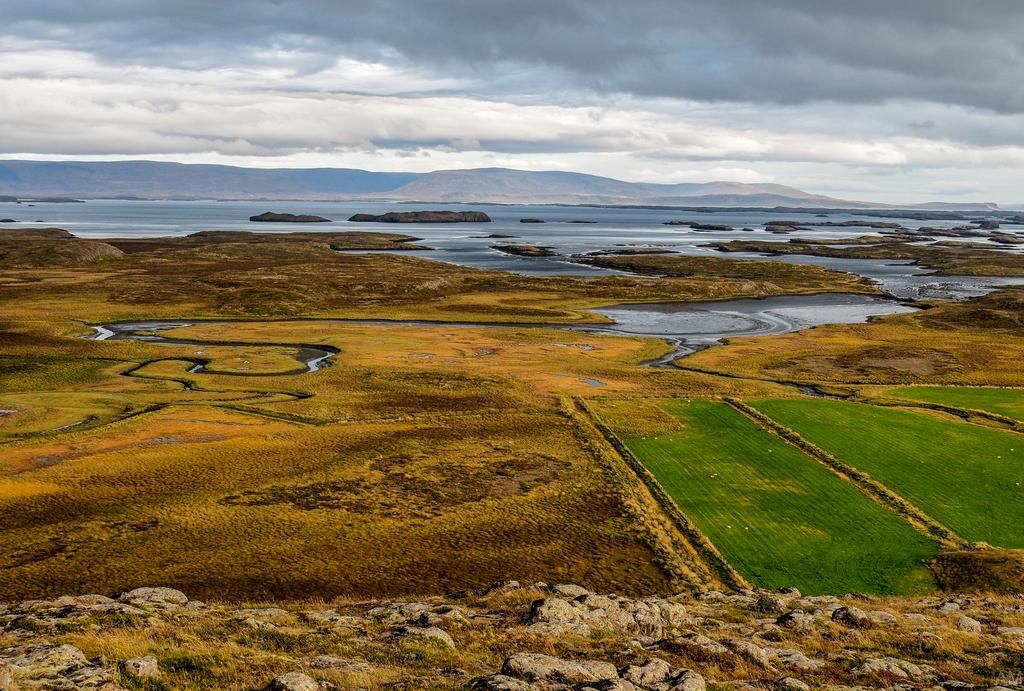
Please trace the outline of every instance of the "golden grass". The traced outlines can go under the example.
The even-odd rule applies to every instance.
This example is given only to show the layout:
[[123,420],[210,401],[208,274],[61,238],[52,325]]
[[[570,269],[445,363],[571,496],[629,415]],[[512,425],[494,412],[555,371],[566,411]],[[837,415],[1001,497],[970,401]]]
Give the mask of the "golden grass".
[[1024,300],[1024,292],[1003,291],[982,299],[966,303],[947,303],[919,313],[886,317],[861,325],[828,326],[767,338],[731,339],[726,347],[707,350],[686,359],[682,366],[703,371],[771,380],[837,384],[915,384],[919,383],[1012,386],[1024,385],[1024,331],[1019,320]]
[[[663,279],[629,277],[540,279],[450,266],[406,256],[339,254],[324,243],[305,239],[227,242],[212,236],[201,242],[125,247],[126,255],[62,257],[58,265],[28,266],[0,257],[6,280],[0,284],[0,409],[18,410],[0,419],[0,596],[12,598],[88,590],[109,591],[156,583],[177,586],[195,595],[233,599],[423,593],[481,586],[500,578],[573,580],[600,589],[642,593],[713,582],[710,569],[667,524],[634,476],[622,471],[595,431],[563,403],[568,395],[624,400],[647,397],[772,397],[796,395],[796,391],[762,379],[789,378],[791,369],[831,350],[801,340],[829,329],[709,350],[693,360],[765,346],[764,358],[792,350],[795,366],[726,358],[728,375],[753,363],[752,379],[637,366],[668,351],[658,340],[568,332],[554,329],[383,325],[272,320],[299,317],[369,317],[546,322],[601,321],[584,308],[620,301],[703,299],[828,289],[853,290],[849,277],[829,274],[738,277],[711,263],[706,273]],[[117,319],[248,318],[245,323],[200,323],[173,332],[183,338],[253,342],[241,347],[81,340],[89,324]],[[985,350],[975,378],[1010,378],[1015,336],[995,329],[975,330],[945,340],[965,359],[973,344]],[[896,320],[896,324],[836,329],[834,338],[908,342],[949,329],[934,322]],[[294,346],[260,344],[327,344],[340,350],[331,367],[313,374],[284,375],[297,366]],[[665,423],[638,412],[630,422],[642,430]],[[187,372],[196,359],[207,361],[209,372]],[[38,248],[67,239],[45,237]]]

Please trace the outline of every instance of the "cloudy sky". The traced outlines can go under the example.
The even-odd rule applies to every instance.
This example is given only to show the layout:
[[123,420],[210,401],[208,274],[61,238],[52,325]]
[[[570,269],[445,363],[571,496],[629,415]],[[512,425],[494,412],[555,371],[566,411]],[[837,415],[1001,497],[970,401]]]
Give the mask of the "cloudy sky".
[[669,182],[723,179],[777,182],[845,198],[909,202],[936,199],[1024,203],[1024,2],[1017,0],[180,0],[0,0],[0,157],[104,159],[140,158],[262,166],[330,166],[412,171],[487,166],[576,170],[631,180]]

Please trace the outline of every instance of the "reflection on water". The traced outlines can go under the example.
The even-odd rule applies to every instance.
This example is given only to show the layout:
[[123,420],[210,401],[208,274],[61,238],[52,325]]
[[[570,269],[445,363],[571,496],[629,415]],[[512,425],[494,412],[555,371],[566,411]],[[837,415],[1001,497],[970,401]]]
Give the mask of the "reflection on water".
[[893,301],[862,295],[821,294],[817,295],[788,296],[708,302],[636,304],[622,305],[592,310],[614,320],[616,330],[630,333],[680,337],[689,345],[711,344],[728,337],[769,335],[788,332],[826,324],[866,322],[870,316],[914,312],[914,308]]
[[[661,338],[672,344],[675,350],[664,357],[646,364],[657,367],[666,366],[674,359],[729,337],[778,334],[830,323],[857,323],[866,321],[870,316],[912,312],[913,308],[897,302],[864,295],[820,294],[709,302],[636,304],[619,305],[591,310],[615,322],[609,325],[471,322],[435,322],[419,320],[337,319],[311,320],[327,323],[457,328],[474,327],[529,329],[547,328],[578,332]],[[165,336],[160,332],[174,328],[195,325],[196,321],[154,321],[96,325],[90,338],[97,340],[132,340],[156,343],[199,346],[212,343],[222,346],[289,345],[230,341],[199,341]],[[307,372],[313,372],[325,367],[338,350],[329,346],[293,345]],[[594,386],[604,386],[599,380],[584,380]],[[190,372],[202,371],[203,363],[198,363]]]

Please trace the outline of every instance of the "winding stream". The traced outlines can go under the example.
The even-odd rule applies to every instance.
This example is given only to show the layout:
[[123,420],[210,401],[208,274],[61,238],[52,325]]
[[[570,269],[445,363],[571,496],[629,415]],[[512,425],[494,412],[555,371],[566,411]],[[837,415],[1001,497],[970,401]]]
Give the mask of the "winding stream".
[[[310,319],[301,321],[361,325],[389,325],[414,327],[548,329],[622,336],[657,338],[673,345],[673,351],[644,365],[654,367],[669,367],[674,360],[732,337],[756,336],[786,333],[825,324],[846,323],[862,323],[872,316],[912,312],[915,308],[894,301],[866,295],[826,294],[779,296],[708,302],[624,304],[590,310],[612,320],[612,324],[584,324],[364,319]],[[330,359],[340,351],[330,346],[316,344],[194,340],[163,335],[161,331],[204,323],[230,323],[229,320],[155,320],[93,325],[94,333],[87,337],[93,340],[123,340],[203,347],[212,346],[246,347],[257,346],[293,348],[298,350],[296,357],[302,364],[302,369],[277,375],[315,372],[329,365]],[[193,360],[196,364],[188,371],[194,373],[206,370],[205,362]],[[246,372],[217,372],[242,376],[262,376]]]

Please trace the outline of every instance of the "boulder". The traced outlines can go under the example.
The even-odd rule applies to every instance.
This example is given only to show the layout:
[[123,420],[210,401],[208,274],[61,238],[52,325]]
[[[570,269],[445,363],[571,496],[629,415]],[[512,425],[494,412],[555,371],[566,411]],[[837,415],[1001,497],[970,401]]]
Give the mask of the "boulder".
[[142,587],[123,593],[118,597],[118,601],[141,607],[174,607],[188,604],[188,598],[180,591],[171,588],[161,587]]
[[898,624],[898,618],[892,613],[884,611],[870,611],[865,614],[873,623],[881,625],[894,625]]
[[805,630],[813,627],[814,623],[814,617],[800,609],[794,609],[784,614],[777,618],[776,624],[784,628],[794,630]]
[[440,628],[434,627],[402,626],[392,630],[392,634],[399,638],[419,638],[437,642],[452,649],[456,648],[455,642],[449,634]]
[[711,639],[701,634],[694,633],[672,639],[666,643],[667,647],[686,655],[692,659],[712,661],[729,655],[730,651],[726,646]]
[[478,678],[471,683],[470,688],[474,691],[529,691],[538,688],[534,685],[526,682],[503,674],[495,674]]
[[670,682],[669,691],[706,691],[706,683],[704,678],[697,672],[688,669],[682,671],[674,678]]
[[89,662],[81,650],[71,645],[41,642],[0,650],[0,680],[8,685],[0,684],[0,689],[90,689],[107,689],[111,691],[121,688],[116,682],[114,673],[97,663]]
[[872,619],[862,610],[854,606],[839,607],[833,612],[831,617],[832,621],[852,627],[869,627],[872,623]]
[[410,623],[416,621],[424,614],[432,611],[437,605],[425,602],[407,602],[383,605],[372,608],[366,612],[367,618],[386,624]]
[[313,678],[305,674],[298,672],[288,672],[275,677],[264,689],[264,691],[321,691],[321,685]]
[[1013,627],[1001,626],[996,628],[996,633],[1001,636],[1012,638],[1014,638],[1024,643],[1024,627]]
[[157,659],[153,656],[144,656],[126,659],[122,664],[124,670],[127,675],[140,679],[147,678],[156,678],[161,676]]
[[883,657],[881,658],[870,658],[854,670],[855,674],[868,675],[879,675],[902,679],[910,679],[917,680],[930,677],[929,669],[908,661],[893,657]]
[[976,633],[980,633],[984,630],[981,622],[971,617],[962,614],[957,621],[956,628],[961,631]]
[[529,681],[552,681],[573,684],[581,682],[597,682],[603,680],[618,679],[616,667],[608,662],[584,660],[568,660],[537,653],[516,653],[505,660],[501,670],[501,674]]
[[760,595],[754,604],[754,610],[768,614],[780,614],[784,612],[785,604],[780,597],[772,595]]
[[309,622],[316,625],[357,630],[361,630],[367,623],[365,619],[358,617],[343,615],[335,610],[316,610],[303,613],[303,615]]
[[319,655],[309,659],[305,662],[311,669],[326,670],[343,670],[361,672],[369,671],[371,667],[368,663],[358,660],[353,660],[326,655]]
[[673,668],[665,661],[659,658],[652,658],[641,666],[629,666],[623,671],[621,678],[637,686],[646,687],[651,687],[666,681],[673,676]]
[[763,667],[767,667],[770,663],[771,659],[767,651],[763,648],[749,641],[741,640],[731,640],[724,643],[734,653],[748,661]]
[[564,597],[573,598],[590,595],[590,591],[578,585],[572,584],[556,584],[550,588],[553,593]]
[[792,649],[764,648],[765,652],[769,659],[778,662],[784,666],[796,671],[803,672],[817,672],[826,665],[823,661],[807,657],[805,654],[798,650]]

